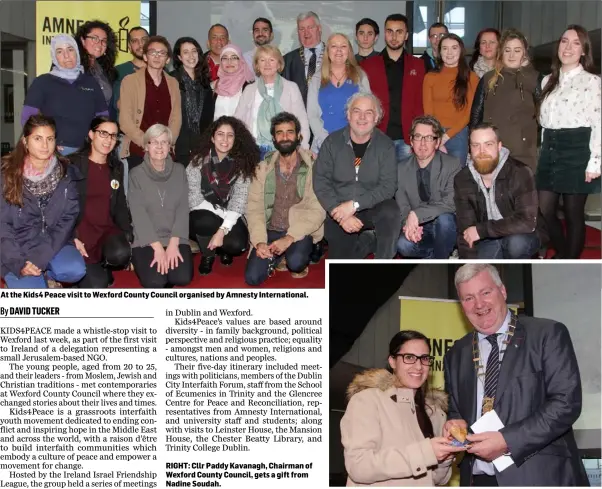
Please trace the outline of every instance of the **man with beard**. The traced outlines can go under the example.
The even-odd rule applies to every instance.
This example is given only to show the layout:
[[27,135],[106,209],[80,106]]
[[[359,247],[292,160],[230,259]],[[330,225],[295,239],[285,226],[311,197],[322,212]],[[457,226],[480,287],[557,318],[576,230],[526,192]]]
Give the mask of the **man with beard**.
[[470,134],[470,151],[467,164],[456,176],[454,184],[454,199],[456,208],[458,229],[458,248],[460,258],[499,259],[529,259],[538,251],[540,241],[535,231],[538,208],[538,200],[533,173],[528,166],[510,157],[508,149],[502,146],[497,127],[488,123],[475,125]]
[[396,244],[401,228],[400,209],[393,198],[397,187],[397,166],[393,141],[375,127],[382,117],[382,108],[377,96],[358,91],[349,98],[346,109],[349,125],[330,134],[323,143],[316,162],[314,177],[314,187],[317,198],[327,212],[325,235],[329,245],[329,259],[362,259],[373,252],[376,259],[392,259],[396,253]]
[[384,115],[378,127],[392,139],[395,145],[397,162],[401,163],[411,155],[410,136],[410,128],[414,119],[423,114],[422,95],[422,88],[425,72],[424,63],[407,52],[404,47],[409,35],[408,19],[403,14],[393,14],[388,16],[385,22],[385,39],[386,47],[379,56],[374,56],[363,61],[361,65],[368,77],[372,93],[380,99],[384,110]]
[[267,154],[265,160],[260,163],[256,171],[256,175],[250,184],[246,216],[252,248],[247,265],[245,275],[246,284],[259,285],[265,281],[274,269],[281,271],[290,270],[293,279],[307,277],[313,241],[318,242],[323,236],[323,227],[325,212],[318,201],[313,190],[312,175],[313,160],[310,152],[299,148],[301,141],[301,126],[299,120],[292,114],[282,111],[271,120],[271,133],[276,151]]
[[265,18],[260,17],[254,21],[252,31],[253,40],[255,47],[251,50],[244,53],[243,57],[253,72],[255,71],[253,60],[257,47],[269,44],[273,41],[274,37],[272,24],[270,20]]
[[118,120],[119,108],[119,100],[121,84],[122,80],[128,75],[134,73],[138,70],[147,67],[143,57],[143,52],[144,44],[149,40],[149,33],[142,27],[138,26],[132,28],[128,34],[128,47],[133,57],[131,61],[126,62],[116,66],[117,78],[114,83],[112,100],[110,110],[112,120]]

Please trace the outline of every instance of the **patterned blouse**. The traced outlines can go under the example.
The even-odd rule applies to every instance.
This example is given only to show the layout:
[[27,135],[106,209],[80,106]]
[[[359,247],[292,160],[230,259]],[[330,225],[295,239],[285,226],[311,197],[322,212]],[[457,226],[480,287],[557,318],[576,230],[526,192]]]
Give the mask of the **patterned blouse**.
[[[590,150],[591,154],[586,171],[593,173],[600,173],[601,169],[602,149],[602,135],[601,112],[602,98],[600,77],[586,71],[580,65],[567,73],[561,72],[558,85],[553,92],[548,95],[542,103],[540,113],[540,123],[543,129],[563,129],[585,127],[591,127]],[[542,91],[548,82],[550,74],[542,79]]]

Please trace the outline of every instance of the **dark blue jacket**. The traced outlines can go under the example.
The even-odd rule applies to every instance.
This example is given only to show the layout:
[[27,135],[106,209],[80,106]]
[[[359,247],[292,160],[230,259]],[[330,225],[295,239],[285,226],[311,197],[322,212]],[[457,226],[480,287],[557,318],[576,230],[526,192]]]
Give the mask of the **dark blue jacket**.
[[2,278],[10,272],[19,277],[21,269],[25,266],[26,261],[30,261],[42,270],[46,270],[49,262],[66,244],[72,242],[75,223],[79,213],[77,182],[82,176],[73,165],[64,165],[65,173],[43,211],[38,204],[38,199],[24,188],[23,193],[23,207],[9,204],[3,196],[0,200],[0,263]]

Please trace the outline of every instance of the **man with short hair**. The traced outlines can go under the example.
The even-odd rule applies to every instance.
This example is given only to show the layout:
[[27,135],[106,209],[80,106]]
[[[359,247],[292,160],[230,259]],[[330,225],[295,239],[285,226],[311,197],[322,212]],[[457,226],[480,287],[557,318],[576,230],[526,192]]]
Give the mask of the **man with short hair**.
[[403,164],[398,166],[398,188],[396,194],[396,200],[400,208],[403,227],[402,232],[397,244],[397,249],[400,255],[407,258],[448,259],[455,245],[456,239],[456,223],[454,199],[454,178],[462,167],[458,159],[439,151],[443,129],[437,119],[429,115],[417,117],[413,122],[410,134],[412,143],[413,155]]
[[[455,342],[444,358],[445,389],[449,397],[448,420],[444,426],[444,436],[451,440],[450,431],[454,425],[465,430],[487,413],[494,413],[504,426],[497,431],[491,430],[467,436],[467,452],[459,465],[461,486],[569,486],[589,486],[572,427],[582,412],[582,390],[578,363],[567,326],[554,320],[515,315],[507,306],[507,293],[497,269],[490,264],[470,263],[459,268],[455,276],[455,284],[462,310],[474,330]],[[501,472],[491,461],[507,454],[513,462]]]
[[362,62],[362,61],[371,57],[376,56],[380,53],[374,49],[374,47],[378,40],[379,33],[380,33],[378,25],[375,21],[369,18],[362,18],[356,25],[356,41],[358,45],[358,52],[355,56],[358,63]]
[[392,259],[396,252],[396,243],[401,227],[401,217],[399,208],[393,199],[397,186],[397,168],[393,142],[376,127],[382,115],[382,108],[377,97],[370,93],[357,92],[348,99],[347,106],[348,126],[329,135],[322,145],[314,168],[314,189],[317,197],[327,214],[325,225],[325,236],[329,246],[329,259],[362,259],[372,252],[376,258]]
[[269,44],[273,41],[274,37],[273,29],[271,21],[266,18],[260,17],[255,20],[253,24],[252,33],[253,40],[255,47],[251,50],[244,53],[243,57],[253,72],[255,72],[255,67],[253,63],[253,58],[257,49],[257,47]]
[[265,160],[260,163],[250,185],[246,215],[252,249],[247,265],[245,276],[246,283],[250,285],[259,285],[265,281],[274,267],[282,272],[288,268],[294,278],[304,278],[307,274],[314,241],[318,241],[322,238],[325,212],[313,192],[312,175],[313,160],[311,152],[299,148],[301,140],[301,126],[299,120],[292,114],[282,111],[271,120],[271,133],[276,151],[267,154]]
[[144,47],[143,56],[147,65],[144,70],[140,70],[125,77],[122,83],[120,101],[119,125],[125,136],[122,142],[121,157],[127,157],[130,171],[143,162],[145,153],[144,136],[146,130],[155,124],[163,124],[171,130],[174,145],[179,134],[182,122],[180,89],[178,81],[163,71],[171,57],[172,51],[169,42],[162,36],[151,36]]
[[422,93],[422,87],[425,73],[424,63],[407,52],[404,47],[409,35],[409,25],[407,17],[401,14],[393,14],[388,16],[385,22],[385,39],[386,47],[379,56],[375,56],[365,60],[361,64],[368,77],[371,90],[381,101],[384,111],[384,115],[378,127],[393,140],[395,145],[397,162],[400,163],[408,158],[411,150],[409,134],[412,122],[416,117],[423,114]]
[[229,34],[227,28],[223,25],[218,23],[211,26],[208,32],[208,40],[207,45],[208,51],[206,54],[210,75],[210,79],[213,85],[218,78],[218,72],[221,56],[222,49],[229,44]]
[[469,143],[470,149],[467,164],[456,176],[454,186],[454,199],[456,207],[458,230],[458,246],[460,258],[499,259],[505,258],[518,259],[530,259],[539,248],[540,241],[536,233],[536,222],[538,210],[538,200],[534,177],[531,169],[526,165],[512,158],[508,149],[502,146],[497,127],[488,123],[477,124],[471,131]]
[[425,70],[427,73],[433,71],[436,67],[436,59],[439,53],[439,45],[442,37],[449,32],[447,26],[439,21],[430,26],[428,33],[429,40],[431,47],[426,49],[422,56],[420,58],[424,60]]
[[128,61],[116,66],[117,78],[114,83],[112,99],[110,106],[111,117],[115,120],[118,120],[119,114],[119,102],[121,83],[126,76],[146,67],[143,54],[144,45],[149,40],[149,34],[145,28],[137,26],[129,30],[127,39],[128,43],[128,47],[132,55],[132,60]]
[[320,74],[322,59],[325,49],[324,43],[321,41],[322,29],[318,15],[314,12],[308,11],[297,16],[297,29],[300,47],[288,53],[284,56],[285,65],[282,76],[288,80],[296,83],[301,92],[305,106],[307,106],[307,99],[308,85],[309,81],[316,73]]

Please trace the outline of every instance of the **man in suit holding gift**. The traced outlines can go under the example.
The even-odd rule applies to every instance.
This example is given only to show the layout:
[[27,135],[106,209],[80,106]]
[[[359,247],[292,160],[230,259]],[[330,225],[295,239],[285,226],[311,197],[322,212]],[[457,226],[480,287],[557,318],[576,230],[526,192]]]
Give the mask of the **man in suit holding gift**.
[[[553,320],[515,316],[506,305],[506,290],[495,267],[487,264],[466,264],[459,268],[455,277],[455,283],[464,313],[475,330],[455,343],[444,358],[445,385],[449,398],[449,411],[444,436],[448,435],[452,425],[470,426],[484,414],[493,410],[505,426],[501,430],[468,435],[469,448],[460,466],[461,486],[589,486],[588,480],[579,455],[572,427],[581,413],[582,401],[581,381],[575,352],[566,326]],[[491,462],[503,455],[509,455],[514,463],[500,473]]]

